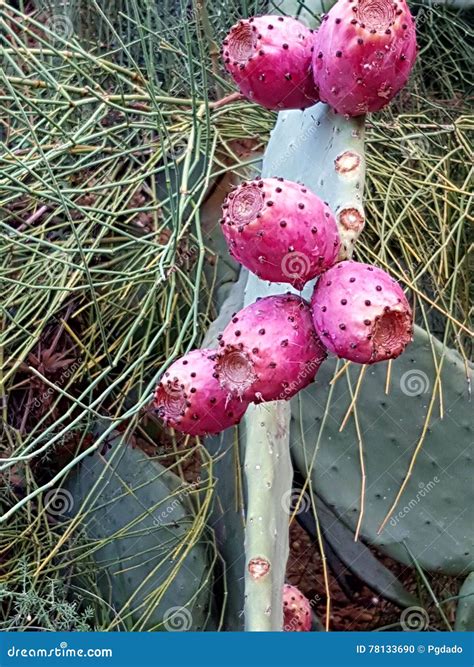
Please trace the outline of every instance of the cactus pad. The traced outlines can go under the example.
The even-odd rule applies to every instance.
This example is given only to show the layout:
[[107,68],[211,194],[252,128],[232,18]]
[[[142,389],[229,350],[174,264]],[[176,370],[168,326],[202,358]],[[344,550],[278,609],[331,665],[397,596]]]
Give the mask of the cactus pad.
[[[361,537],[400,562],[412,563],[405,544],[423,569],[459,575],[473,569],[474,549],[470,508],[474,504],[472,410],[463,360],[454,351],[444,350],[441,378],[444,418],[440,419],[439,392],[435,399],[422,446],[404,492],[381,533],[377,531],[390,508],[407,473],[411,458],[422,434],[436,380],[435,358],[439,366],[444,347],[419,327],[415,327],[415,340],[407,352],[392,363],[389,394],[385,394],[387,367],[385,362],[367,369],[356,402],[357,416],[362,439],[366,471],[365,512],[361,527]],[[302,475],[310,468],[325,409],[327,414],[312,468],[312,487],[352,530],[357,524],[360,508],[361,475],[356,428],[353,413],[343,430],[338,432],[352,399],[345,375],[338,377],[328,402],[329,385],[336,366],[336,359],[328,359],[320,370],[315,383],[293,400],[292,456]],[[349,370],[353,391],[361,369],[351,366]],[[300,414],[304,417],[300,426],[296,424]]]
[[[192,528],[194,519],[189,504],[189,492],[177,477],[140,451],[116,444],[105,456],[100,454],[84,459],[68,480],[68,490],[74,498],[73,512],[83,525],[89,548],[97,544],[93,555],[97,568],[97,585],[104,598],[109,601],[122,623],[117,629],[170,631],[213,629],[209,620],[211,601],[212,565],[210,550],[203,538],[192,542],[189,532]],[[99,492],[93,489],[100,478]]]

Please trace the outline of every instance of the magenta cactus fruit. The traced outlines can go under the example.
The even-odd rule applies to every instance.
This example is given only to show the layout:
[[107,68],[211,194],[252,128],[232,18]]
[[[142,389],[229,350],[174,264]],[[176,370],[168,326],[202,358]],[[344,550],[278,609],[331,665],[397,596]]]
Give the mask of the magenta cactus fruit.
[[312,31],[299,21],[290,17],[268,15],[241,20],[231,28],[223,43],[222,54],[226,68],[245,97],[269,109],[305,109],[319,100],[311,69],[313,36]]
[[245,400],[256,402],[288,399],[312,382],[322,362],[326,357],[326,352],[314,329],[309,304],[298,295],[286,294],[262,298],[235,314],[220,337],[220,348],[216,361],[215,369],[222,387],[232,396],[241,396]]
[[325,16],[314,41],[313,62],[313,72],[321,100],[333,107],[338,113],[354,116],[383,109],[406,83],[416,58],[416,37],[415,24],[405,0],[339,0]]
[[312,192],[300,184],[280,178],[266,178],[243,183],[229,195],[223,206],[222,229],[231,253],[237,260],[263,280],[288,283],[299,289],[308,281],[332,266],[337,259],[340,243],[336,220],[328,205]]
[[311,630],[312,623],[311,608],[309,601],[300,591],[297,587],[285,583],[283,591],[283,613],[284,617],[283,628],[284,631],[294,631],[298,632]]
[[384,271],[376,267],[354,261],[343,261],[336,265],[321,276],[316,286],[312,300],[312,305],[314,324],[323,344],[339,357],[363,364],[369,364],[395,358],[400,355],[412,340],[413,334],[412,311],[402,289],[395,280]]
[[223,389],[216,378],[214,368],[217,350],[199,349],[190,352],[173,363],[164,374],[155,391],[154,405],[165,424],[189,435],[200,435],[215,434],[239,422],[249,404],[243,400],[229,397],[228,392]]

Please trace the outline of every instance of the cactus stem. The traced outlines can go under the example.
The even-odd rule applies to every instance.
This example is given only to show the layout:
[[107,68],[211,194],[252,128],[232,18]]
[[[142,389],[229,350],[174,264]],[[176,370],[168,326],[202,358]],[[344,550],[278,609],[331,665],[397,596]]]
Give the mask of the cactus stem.
[[289,548],[288,541],[288,511],[283,500],[291,494],[292,470],[289,452],[289,429],[290,407],[284,400],[250,407],[245,418],[246,442],[244,469],[247,485],[247,508],[245,538],[246,563],[245,572],[245,626],[247,631],[266,631],[281,630],[283,623],[282,595],[285,571]]
[[[284,500],[291,497],[292,469],[289,451],[290,419],[290,407],[287,402],[280,401],[250,407],[244,419],[245,431],[245,473],[247,485],[247,519],[245,531],[245,619],[246,631],[283,630],[283,586],[289,550],[288,545],[289,512]],[[364,225],[365,217],[362,200],[365,174],[364,135],[365,117],[347,119],[336,114],[323,103],[304,111],[281,112],[265,154],[261,177],[277,176],[304,183],[330,205],[335,214],[341,239],[340,259],[350,259],[356,241]],[[257,298],[286,291],[280,283],[266,284],[253,275],[249,275],[245,298],[245,306]],[[291,14],[292,4],[290,0],[283,0],[276,5],[283,12]],[[317,170],[314,165],[314,155],[322,156]],[[308,296],[313,284],[308,283],[302,296]],[[303,18],[311,25],[313,18],[308,15]],[[325,584],[329,593],[328,577],[325,570]],[[311,3],[312,10],[319,4],[318,0]]]

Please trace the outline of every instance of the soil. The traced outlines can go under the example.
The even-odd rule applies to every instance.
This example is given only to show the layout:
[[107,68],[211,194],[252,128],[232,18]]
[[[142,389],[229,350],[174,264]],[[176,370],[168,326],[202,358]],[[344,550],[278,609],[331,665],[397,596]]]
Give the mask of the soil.
[[[345,591],[330,571],[328,575],[330,597],[329,612],[329,629],[333,631],[362,631],[379,630],[383,628],[396,631],[402,629],[400,625],[401,610],[395,605],[379,596],[347,570],[341,574],[347,575]],[[321,629],[325,629],[327,617],[327,597],[322,561],[317,543],[313,542],[306,531],[294,520],[290,528],[290,556],[287,572],[287,581],[298,587],[310,601],[312,608],[321,624]],[[371,548],[371,550],[381,563],[395,575],[407,590],[420,597],[420,606],[428,611],[430,618],[426,630],[447,630],[425,588],[420,587],[415,570],[392,559]],[[437,600],[456,595],[460,585],[459,580],[454,577],[426,574]],[[449,621],[453,624],[455,615],[455,601],[442,606]]]

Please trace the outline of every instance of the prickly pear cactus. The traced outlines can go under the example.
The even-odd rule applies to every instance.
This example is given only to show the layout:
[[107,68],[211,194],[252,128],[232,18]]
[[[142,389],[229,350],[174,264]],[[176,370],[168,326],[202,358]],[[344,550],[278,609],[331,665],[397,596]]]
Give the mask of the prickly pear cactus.
[[312,624],[312,612],[310,602],[301,592],[297,587],[291,585],[285,584],[283,594],[284,631],[310,631]]
[[154,404],[160,416],[167,425],[188,434],[201,436],[210,433],[218,433],[238,423],[246,410],[247,403],[239,397],[231,398],[213,374],[216,361],[216,351],[212,349],[198,349],[188,353],[173,363],[165,372],[155,392]]
[[[361,536],[397,560],[410,565],[411,560],[405,544],[423,569],[458,575],[473,569],[474,555],[471,508],[474,504],[472,407],[463,360],[419,327],[415,327],[415,340],[405,353],[392,363],[388,395],[386,395],[387,363],[381,363],[366,370],[355,405],[364,453],[366,476],[365,510],[361,527]],[[326,361],[313,384],[292,401],[292,412],[291,450],[295,465],[303,475],[311,469],[313,489],[353,530],[356,526],[360,512],[361,474],[356,426],[353,413],[342,431],[338,431],[352,400],[345,375],[338,378],[330,394],[336,362],[334,358]],[[391,507],[408,470],[415,448],[424,435],[424,440],[406,488],[380,534],[378,530]],[[436,364],[440,365],[444,353],[440,376],[444,417],[440,418],[439,390],[429,415],[431,398],[436,385]],[[361,370],[361,366],[350,366],[349,372],[353,391]],[[314,450],[319,437],[319,449]]]
[[297,289],[301,289],[307,281],[316,277],[332,266],[338,256],[340,244],[338,230],[334,216],[328,205],[303,185],[281,178],[257,179],[245,182],[235,191],[230,193],[224,205],[221,227],[229,247],[230,254],[262,280],[292,284]]
[[390,275],[378,267],[358,262],[344,261],[337,264],[326,272],[318,282],[311,301],[314,323],[318,334],[328,349],[341,358],[364,364],[369,364],[395,358],[401,354],[412,339],[412,311],[402,288]]
[[148,457],[140,450],[135,450],[116,439],[114,446],[106,455],[97,453],[84,459],[69,478],[67,488],[73,499],[73,518],[80,523],[86,535],[88,550],[95,545],[93,557],[97,566],[97,585],[104,598],[110,602],[116,614],[117,630],[156,630],[163,631],[216,629],[211,618],[212,554],[207,540],[191,538],[189,533],[194,520],[189,502],[193,487],[186,488],[176,476]]
[[[281,503],[285,493],[291,493],[292,469],[288,454],[290,413],[288,402],[275,401],[262,406],[250,406],[243,420],[242,437],[245,454],[244,470],[246,478],[247,500],[245,594],[245,621],[247,630],[281,630],[283,626],[283,608],[282,593],[288,553],[288,515]],[[341,241],[340,258],[351,257],[353,245],[363,228],[365,220],[362,202],[365,170],[364,149],[364,118],[346,119],[336,114],[325,105],[319,104],[303,111],[286,111],[280,113],[264,157],[262,172],[264,178],[279,176],[296,182],[300,181],[328,204],[335,214]],[[244,306],[258,298],[287,291],[287,285],[276,283],[268,285],[250,273],[245,291]],[[306,4],[315,14],[321,11],[321,4],[317,0]],[[278,4],[282,11],[291,11],[285,1]],[[311,294],[311,282],[302,294],[308,298]],[[298,270],[293,265],[293,274]]]
[[[223,563],[228,599],[224,612],[224,631],[242,631],[244,627],[244,587],[245,555],[242,546],[244,542],[244,505],[241,460],[242,451],[239,445],[236,429],[228,429],[217,435],[206,438],[205,443],[207,450],[214,460],[213,468],[214,496],[210,519]],[[242,308],[247,272],[242,269],[240,277],[230,289],[218,295],[219,314],[208,330],[202,345],[213,347],[217,345],[217,337],[231,319],[233,314]],[[223,294],[227,294],[227,298],[222,298]]]
[[456,612],[455,631],[474,631],[474,572],[471,572],[466,579],[460,589],[459,594],[459,600]]
[[229,324],[222,333],[215,366],[221,386],[227,390],[229,396],[255,402],[279,400],[293,396],[302,388],[311,382],[319,367],[326,357],[326,352],[314,330],[311,311],[308,302],[295,295],[283,294],[262,298],[236,313]]

